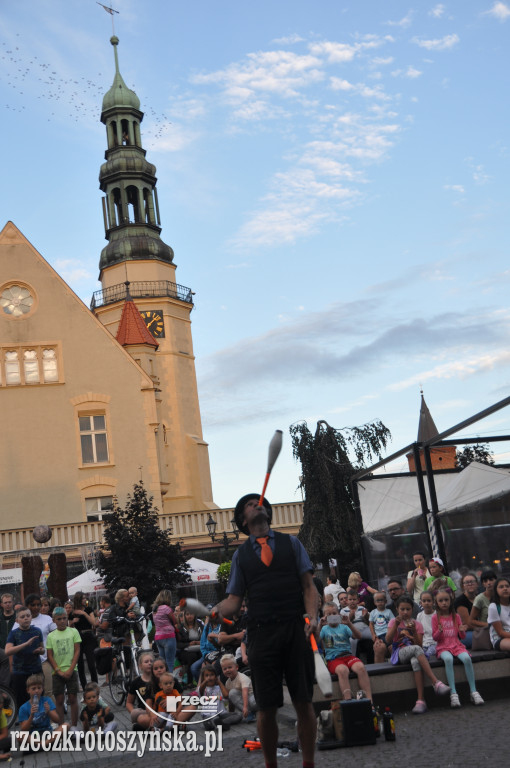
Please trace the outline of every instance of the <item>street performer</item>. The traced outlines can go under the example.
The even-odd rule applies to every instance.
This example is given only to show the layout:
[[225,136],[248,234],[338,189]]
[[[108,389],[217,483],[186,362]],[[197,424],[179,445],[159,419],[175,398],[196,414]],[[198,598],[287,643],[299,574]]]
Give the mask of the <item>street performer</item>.
[[264,497],[263,506],[258,506],[259,495],[247,494],[238,501],[234,514],[238,528],[250,538],[234,552],[227,590],[228,596],[216,608],[225,618],[238,613],[246,593],[248,599],[247,650],[255,698],[259,709],[257,726],[267,768],[275,768],[278,734],[276,714],[277,708],[283,706],[283,675],[297,715],[298,736],[301,744],[304,768],[313,768],[316,731],[316,722],[312,702],[314,675],[314,660],[308,637],[316,628],[318,611],[318,593],[312,578],[313,568],[305,549],[296,537],[273,531],[270,527],[273,509]]

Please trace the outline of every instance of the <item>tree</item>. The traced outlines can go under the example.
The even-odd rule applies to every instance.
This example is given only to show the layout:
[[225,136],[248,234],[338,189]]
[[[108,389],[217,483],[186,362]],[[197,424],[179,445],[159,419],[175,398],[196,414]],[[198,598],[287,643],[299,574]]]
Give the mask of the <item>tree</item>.
[[134,485],[133,493],[128,495],[126,506],[122,509],[115,499],[112,512],[104,524],[104,543],[99,552],[98,570],[103,577],[105,585],[110,592],[136,585],[141,602],[151,601],[162,588],[169,589],[174,585],[186,582],[188,568],[179,546],[171,543],[171,532],[160,529],[157,510],[152,504],[153,498],[148,496],[142,482]]
[[[337,558],[339,581],[344,584],[349,573],[362,568],[361,540],[361,524],[355,508],[350,481],[353,475],[375,457],[381,458],[380,454],[391,438],[391,433],[380,420],[357,427],[339,429],[332,428],[326,421],[322,420],[317,423],[315,434],[311,433],[305,422],[290,426],[294,457],[301,462],[302,472],[300,485],[305,495],[303,521],[298,536],[313,560],[327,565],[329,558]],[[350,461],[349,452],[353,452],[355,465]]]
[[457,450],[456,455],[456,465],[462,469],[472,462],[475,461],[489,465],[494,465],[494,459],[488,444],[480,444],[467,445],[461,450]]

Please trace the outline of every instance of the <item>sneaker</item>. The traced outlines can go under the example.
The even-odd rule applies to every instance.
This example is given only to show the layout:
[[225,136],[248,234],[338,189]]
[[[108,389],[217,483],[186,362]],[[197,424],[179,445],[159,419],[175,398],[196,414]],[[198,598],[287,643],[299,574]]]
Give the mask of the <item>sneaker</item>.
[[450,696],[450,704],[451,708],[460,708],[461,706],[458,694],[454,693],[453,692]]
[[475,705],[483,705],[484,701],[480,694],[476,691],[473,691],[470,696],[471,702]]
[[437,695],[446,695],[450,693],[450,687],[446,685],[442,682],[438,680],[434,685],[434,690]]
[[412,713],[417,714],[422,714],[426,712],[427,711],[427,707],[425,701],[421,700],[418,700],[412,710]]

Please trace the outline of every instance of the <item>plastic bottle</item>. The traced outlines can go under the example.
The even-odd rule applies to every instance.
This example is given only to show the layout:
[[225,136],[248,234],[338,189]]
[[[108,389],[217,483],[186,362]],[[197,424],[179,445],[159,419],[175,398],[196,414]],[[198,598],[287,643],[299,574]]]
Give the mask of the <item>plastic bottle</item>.
[[277,751],[277,757],[288,757],[290,754],[290,750],[286,748],[278,748]]
[[383,725],[385,740],[388,741],[395,741],[396,737],[395,730],[395,725],[392,712],[389,707],[385,707],[385,710],[383,716]]
[[379,723],[380,718],[378,710],[374,707],[372,709],[372,714],[374,726],[374,729],[376,737],[380,737],[381,735],[380,722]]
[[32,698],[32,704],[37,706],[38,708],[39,706],[40,698],[38,694],[34,694]]

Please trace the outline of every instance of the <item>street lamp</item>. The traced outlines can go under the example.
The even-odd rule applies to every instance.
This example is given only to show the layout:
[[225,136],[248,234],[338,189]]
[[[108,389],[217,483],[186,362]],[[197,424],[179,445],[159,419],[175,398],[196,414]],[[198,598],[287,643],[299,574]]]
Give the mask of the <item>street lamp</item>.
[[[229,546],[232,542],[239,539],[239,531],[234,517],[231,521],[231,524],[233,532],[231,536],[227,535],[226,531],[223,532],[223,535],[220,540],[224,549],[226,559],[228,558]],[[218,523],[212,517],[210,513],[206,523],[206,527],[209,535],[213,543],[217,541],[216,534],[216,530]]]

